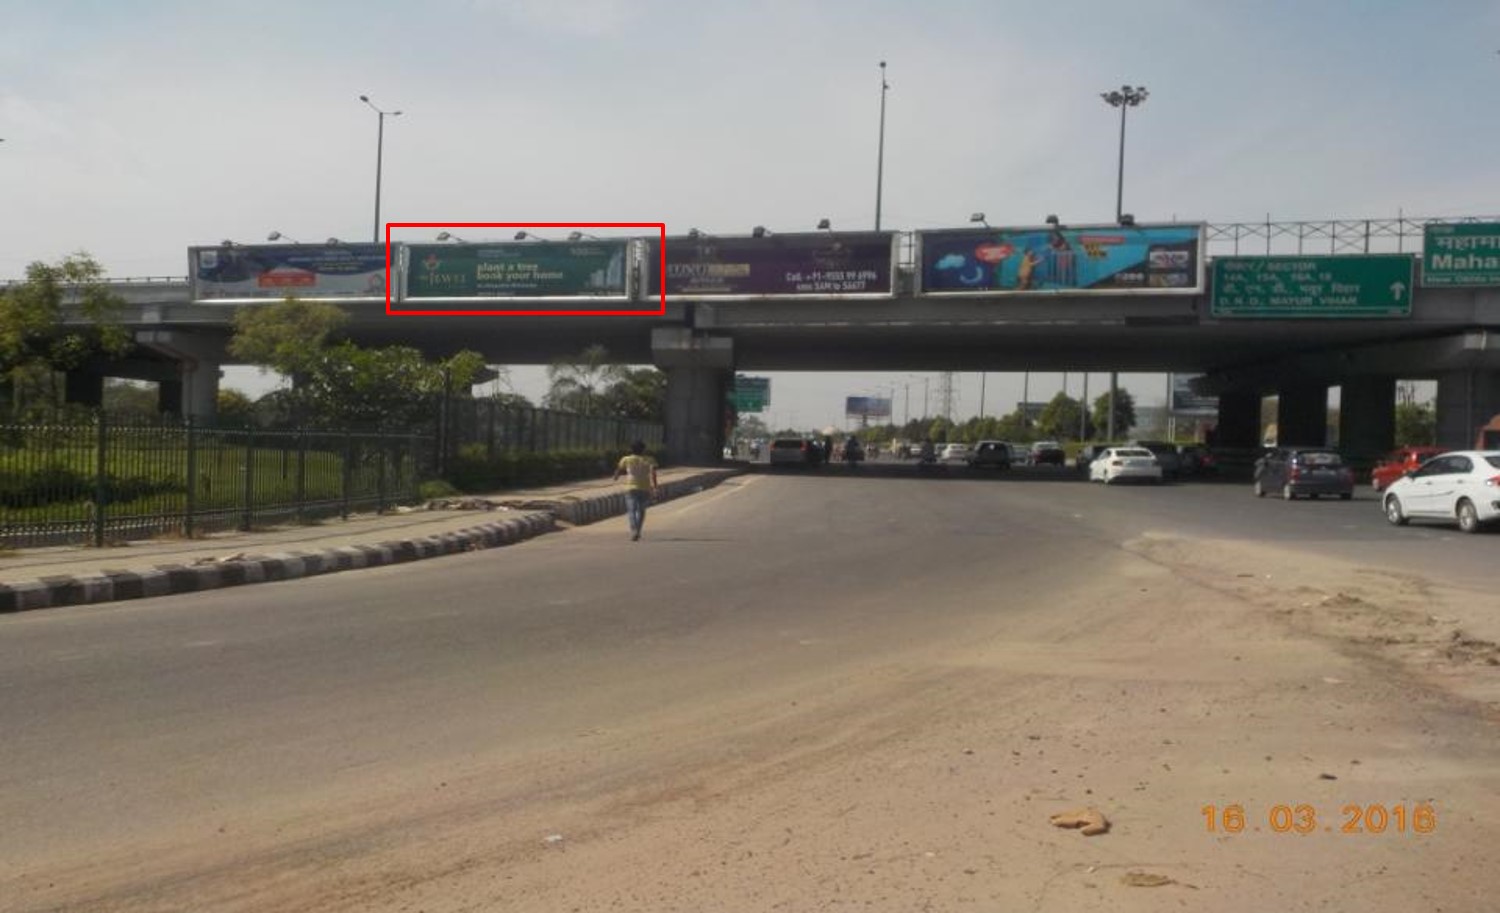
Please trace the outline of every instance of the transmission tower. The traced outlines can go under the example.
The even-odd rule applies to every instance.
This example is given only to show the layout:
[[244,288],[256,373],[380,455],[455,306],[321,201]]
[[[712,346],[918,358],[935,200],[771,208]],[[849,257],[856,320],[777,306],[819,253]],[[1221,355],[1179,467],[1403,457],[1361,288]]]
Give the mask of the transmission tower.
[[957,377],[955,372],[944,372],[939,375],[938,390],[938,414],[950,420],[955,420],[957,393]]

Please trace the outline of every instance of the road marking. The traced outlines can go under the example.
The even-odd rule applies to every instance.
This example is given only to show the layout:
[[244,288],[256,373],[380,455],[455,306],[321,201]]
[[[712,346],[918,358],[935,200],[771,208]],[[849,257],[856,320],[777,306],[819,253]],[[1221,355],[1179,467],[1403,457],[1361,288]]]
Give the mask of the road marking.
[[[741,484],[725,485],[730,479],[716,487],[719,489],[712,494],[701,498],[693,498],[690,503],[683,504],[666,515],[673,518],[680,517],[694,510],[699,509],[720,499],[744,490],[752,485],[762,481],[767,477],[757,475],[733,477]],[[669,502],[661,507],[669,506],[687,499],[679,499],[674,502]]]

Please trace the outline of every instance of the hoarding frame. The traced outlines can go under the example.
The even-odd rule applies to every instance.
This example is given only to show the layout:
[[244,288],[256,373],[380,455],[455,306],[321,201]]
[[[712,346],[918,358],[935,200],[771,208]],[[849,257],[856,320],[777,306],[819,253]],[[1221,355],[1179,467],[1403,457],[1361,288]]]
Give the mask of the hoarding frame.
[[[913,297],[971,299],[993,297],[1018,297],[1125,296],[1162,296],[1185,297],[1203,294],[1206,290],[1206,267],[1207,259],[1206,222],[1167,222],[1124,225],[1113,223],[1051,226],[997,226],[973,229],[969,228],[936,229],[913,232],[914,260]],[[1177,288],[1085,288],[1014,290],[1008,289],[944,290],[930,291],[925,288],[924,242],[926,235],[973,233],[976,237],[1006,232],[1019,233],[1051,231],[1054,227],[1069,231],[1083,231],[1116,232],[1157,228],[1196,229],[1197,252],[1193,286]]]
[[228,244],[194,245],[188,248],[189,301],[194,304],[207,305],[221,304],[242,305],[268,304],[294,297],[300,300],[358,304],[367,304],[379,302],[390,293],[390,273],[387,265],[383,295],[360,295],[300,294],[297,286],[282,287],[274,294],[250,296],[244,295],[217,297],[203,297],[199,295],[198,256],[201,251],[239,251],[252,253],[263,250],[291,253],[308,253],[319,250],[332,250],[353,251],[359,248],[381,248],[379,242],[342,242],[335,244]]
[[[453,310],[406,309],[392,310],[392,303],[408,301],[447,303],[443,299],[425,298],[406,299],[401,293],[392,298],[392,229],[407,228],[467,229],[482,228],[532,229],[648,228],[655,229],[662,244],[660,258],[664,266],[665,260],[666,223],[662,222],[387,222],[385,226],[387,273],[385,313],[392,316],[663,316],[666,312],[666,295],[660,295],[655,310],[641,308],[621,309],[475,309]],[[604,300],[608,303],[635,301],[645,304],[650,299],[592,296],[557,296],[524,299],[508,296],[497,298],[463,298],[454,300],[464,302],[498,303],[534,301],[592,303]],[[640,275],[632,277],[636,270],[627,268],[627,288],[631,288],[632,281],[640,283],[635,289],[643,292],[645,288],[645,263],[641,260],[642,270]],[[648,235],[621,239],[638,244],[650,242]],[[406,246],[403,242],[393,242],[404,250]]]
[[[899,254],[898,231],[826,231],[777,233],[769,237],[792,238],[824,237],[836,239],[863,236],[888,236],[890,249],[889,254],[890,291],[883,292],[818,293],[726,294],[707,293],[685,294],[669,294],[666,290],[666,245],[673,239],[663,236],[659,268],[661,281],[659,291],[664,300],[688,302],[783,301],[812,300],[889,300],[895,298],[900,260]],[[731,241],[751,240],[756,241],[764,240],[753,235],[703,235],[709,239]],[[650,274],[642,274],[642,293],[649,291],[651,280]],[[685,242],[698,239],[689,236],[678,236],[678,240]],[[651,266],[649,257],[642,261]]]

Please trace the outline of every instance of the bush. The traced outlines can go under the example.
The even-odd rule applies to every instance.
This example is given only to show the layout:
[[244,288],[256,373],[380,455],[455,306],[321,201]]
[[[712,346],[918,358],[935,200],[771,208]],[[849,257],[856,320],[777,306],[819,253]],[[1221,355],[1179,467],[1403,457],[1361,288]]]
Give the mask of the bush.
[[420,482],[418,489],[419,496],[425,500],[449,497],[459,494],[459,490],[445,480],[437,479]]
[[[92,501],[95,495],[95,475],[70,467],[55,464],[31,470],[11,470],[0,472],[0,506],[8,508],[33,508],[53,504]],[[109,503],[127,502],[163,493],[181,493],[185,491],[185,484],[178,478],[154,479],[137,475],[123,477],[109,473],[105,479],[105,495]]]

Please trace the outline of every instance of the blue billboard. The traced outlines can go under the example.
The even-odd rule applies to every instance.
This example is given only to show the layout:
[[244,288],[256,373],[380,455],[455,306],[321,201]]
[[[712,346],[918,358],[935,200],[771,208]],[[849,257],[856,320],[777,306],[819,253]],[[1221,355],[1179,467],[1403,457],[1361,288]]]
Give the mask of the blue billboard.
[[191,294],[194,301],[250,301],[296,297],[303,299],[385,299],[386,247],[378,242],[322,245],[302,244],[204,246],[189,249]]
[[922,232],[917,235],[920,295],[993,295],[999,293],[1097,293],[1196,294],[1203,289],[1202,225],[1198,224],[1151,225],[970,229]]

